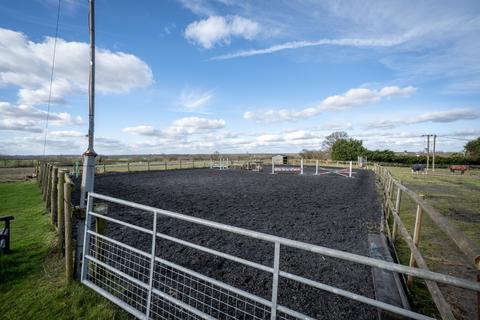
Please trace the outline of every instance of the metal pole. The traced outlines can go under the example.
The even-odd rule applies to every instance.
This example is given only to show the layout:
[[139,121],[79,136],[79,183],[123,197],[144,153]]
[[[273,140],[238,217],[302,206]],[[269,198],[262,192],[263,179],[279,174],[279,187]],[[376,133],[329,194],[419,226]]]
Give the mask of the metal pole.
[[318,175],[319,164],[319,160],[317,158],[316,163],[316,170],[315,175]]
[[275,169],[275,165],[273,157],[272,159],[272,174],[276,173],[275,172],[274,167]]
[[349,176],[351,179],[352,175],[352,161],[350,161],[349,164]]
[[280,251],[280,243],[276,242],[275,241],[274,254],[273,279],[272,280],[272,299],[271,316],[271,320],[276,320],[277,306],[278,284],[279,276]]
[[302,157],[301,162],[301,173],[303,176],[304,170],[304,160]]
[[151,253],[151,263],[150,265],[149,284],[146,312],[146,319],[150,319],[151,306],[152,298],[152,293],[154,276],[155,264],[156,243],[157,217],[157,212],[155,211],[152,213],[154,214],[153,219],[153,232],[152,236]]
[[435,161],[436,145],[436,139],[437,135],[433,135],[433,149],[432,166],[432,170],[434,173],[435,169]]
[[95,158],[97,155],[94,149],[94,120],[95,98],[95,27],[94,0],[89,0],[89,20],[90,42],[90,58],[89,81],[89,120],[88,143],[88,148],[83,155],[84,156],[83,169],[80,207],[85,209],[87,197],[87,193],[93,191],[94,184],[95,164]]

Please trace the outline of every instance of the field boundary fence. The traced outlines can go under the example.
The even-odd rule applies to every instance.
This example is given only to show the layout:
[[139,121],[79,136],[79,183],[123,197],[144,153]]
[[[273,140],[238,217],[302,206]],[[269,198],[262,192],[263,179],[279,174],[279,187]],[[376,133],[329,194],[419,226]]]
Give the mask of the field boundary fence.
[[[477,283],[480,283],[480,248],[471,240],[457,227],[448,221],[448,219],[437,210],[427,203],[422,197],[406,187],[397,179],[393,175],[386,167],[374,163],[373,170],[377,177],[381,187],[383,195],[383,222],[384,232],[392,245],[394,245],[399,233],[407,245],[410,252],[409,267],[417,266],[424,270],[429,270],[426,262],[419,248],[424,214],[427,214],[434,223],[455,245],[466,257],[477,271]],[[444,319],[455,319],[451,306],[446,300],[436,282],[425,281],[428,290],[443,320]],[[410,233],[403,222],[400,214],[401,210],[402,197],[408,196],[416,207],[413,237]],[[407,285],[410,289],[413,284],[413,276],[407,276]],[[478,297],[477,302],[480,315],[480,293],[476,292]]]
[[[414,319],[433,319],[424,315],[342,289],[284,271],[281,265],[281,248],[292,248],[328,257],[421,278],[426,280],[480,292],[480,284],[472,281],[368,257],[288,239],[189,216],[95,193],[89,193],[86,216],[81,282],[118,305],[139,319],[278,319],[312,319],[307,315],[278,304],[279,279],[284,278],[384,310]],[[179,245],[263,271],[271,273],[271,299],[266,299],[219,281],[160,257],[156,250],[157,242],[163,240],[173,242]],[[273,265],[265,265],[245,259],[201,245],[196,244],[157,231],[157,221],[159,217],[172,219],[267,242],[272,244]],[[143,251],[119,240],[114,239],[99,231],[98,226],[107,222],[151,237],[151,246],[149,251]],[[151,228],[147,228],[129,223],[99,209],[106,202],[141,211],[152,216]]]
[[50,216],[50,222],[54,227],[58,237],[58,245],[60,250],[64,252],[65,260],[65,272],[67,283],[73,280],[74,267],[73,249],[73,232],[74,206],[71,200],[75,186],[70,176],[69,170],[59,167],[55,164],[46,162],[38,162],[35,168],[35,175],[42,194],[42,198],[45,203],[46,209]]
[[141,161],[111,161],[101,162],[96,164],[96,173],[123,172],[140,172],[159,171],[181,169],[189,169],[210,168],[211,163],[210,160],[182,159],[177,160]]

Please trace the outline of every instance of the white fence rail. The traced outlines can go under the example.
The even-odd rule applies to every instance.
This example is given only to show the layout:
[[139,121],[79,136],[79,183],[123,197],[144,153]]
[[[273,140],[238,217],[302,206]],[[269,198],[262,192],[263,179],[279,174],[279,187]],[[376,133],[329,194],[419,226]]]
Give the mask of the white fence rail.
[[[358,255],[214,222],[143,205],[91,192],[88,197],[81,282],[86,285],[138,318],[145,319],[312,319],[306,315],[278,304],[277,302],[279,277],[285,278],[385,310],[414,319],[432,319],[432,318],[348,291],[283,271],[280,265],[280,250],[282,246],[303,250],[314,253],[417,277],[480,292],[480,284],[467,280]],[[272,295],[270,301],[199,273],[159,257],[155,253],[157,241],[163,239],[169,241],[261,270],[272,273]],[[157,232],[157,219],[158,215],[273,243],[273,265],[269,266],[261,264]],[[93,218],[102,219],[152,236],[150,252],[143,251],[92,230]],[[152,228],[145,228],[93,211],[93,205],[96,199],[150,212],[153,216]]]

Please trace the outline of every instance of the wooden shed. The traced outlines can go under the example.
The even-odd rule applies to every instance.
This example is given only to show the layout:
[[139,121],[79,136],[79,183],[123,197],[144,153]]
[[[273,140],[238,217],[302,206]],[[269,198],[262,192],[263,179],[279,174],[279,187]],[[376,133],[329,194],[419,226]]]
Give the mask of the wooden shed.
[[288,158],[286,155],[276,155],[272,157],[272,162],[276,165],[280,165],[287,164]]

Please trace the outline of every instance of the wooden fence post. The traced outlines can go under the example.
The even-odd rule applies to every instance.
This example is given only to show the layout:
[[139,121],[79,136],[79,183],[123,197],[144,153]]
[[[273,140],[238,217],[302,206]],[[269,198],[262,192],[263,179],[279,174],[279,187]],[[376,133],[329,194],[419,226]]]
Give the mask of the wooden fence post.
[[[396,213],[400,216],[400,208],[402,191],[401,188],[398,188],[397,191],[396,199],[395,208]],[[394,219],[392,230],[392,242],[394,242],[396,237],[397,230],[397,226],[396,219]]]
[[46,192],[45,187],[46,182],[46,178],[47,164],[45,163],[43,163],[42,177],[41,181],[42,180],[41,184],[42,198],[44,198]]
[[44,165],[42,177],[42,196],[45,196],[46,190],[47,176],[48,168],[48,164],[46,163],[44,163]]
[[57,225],[57,199],[57,192],[58,174],[58,170],[57,166],[52,168],[51,187],[50,202],[51,216],[51,220],[53,226]]
[[130,172],[130,162],[127,162],[127,171]]
[[67,172],[67,170],[58,170],[57,197],[57,219],[58,233],[59,241],[58,243],[61,250],[63,250],[64,246],[64,237],[65,233],[64,224],[64,193],[65,175]]
[[103,173],[106,173],[106,165],[107,164],[103,163]]
[[165,170],[167,170],[167,162],[165,159],[164,162]]
[[70,183],[64,183],[64,212],[65,234],[65,262],[66,282],[70,284],[73,279],[73,258],[72,235],[72,227],[71,220],[72,212],[71,199],[71,195],[72,187]]
[[37,177],[37,181],[41,187],[41,181],[42,169],[42,165],[40,161],[39,163],[39,171]]
[[192,168],[195,168],[195,161],[196,160],[192,159]]
[[384,201],[385,217],[388,218],[388,206],[389,202],[388,201],[389,199],[388,194],[389,196],[390,181],[387,177],[386,183],[384,185],[383,191],[384,197]]
[[150,171],[150,163],[151,162],[147,161],[147,171]]
[[180,158],[179,161],[179,169],[182,169],[182,162]]
[[46,206],[49,211],[50,209],[50,200],[49,202],[51,191],[51,185],[52,171],[53,167],[52,165],[48,165],[47,175],[46,192],[44,198],[45,203],[46,201]]
[[[420,239],[421,226],[422,224],[423,211],[420,205],[418,203],[417,207],[415,225],[413,239],[415,245],[418,249],[418,246]],[[414,258],[413,253],[411,253],[410,258],[409,266],[413,268],[416,264],[416,262]],[[407,279],[407,286],[412,289],[413,282],[413,278],[410,274]]]

